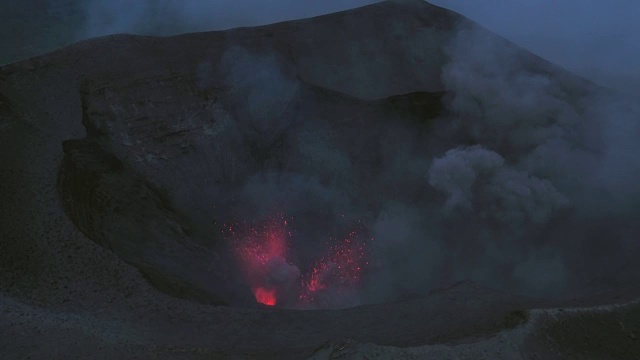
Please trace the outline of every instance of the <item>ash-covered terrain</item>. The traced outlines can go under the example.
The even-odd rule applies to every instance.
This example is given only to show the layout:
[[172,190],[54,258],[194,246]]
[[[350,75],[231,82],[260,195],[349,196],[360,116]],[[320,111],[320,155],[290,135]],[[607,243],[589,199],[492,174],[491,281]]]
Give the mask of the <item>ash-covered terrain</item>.
[[640,107],[633,101],[565,71],[452,12],[419,0],[389,1],[324,16],[257,27],[163,37],[116,35],[92,39],[0,68],[1,199],[0,354],[9,358],[212,358],[565,359],[640,359],[638,296],[639,256],[640,162],[635,155],[640,134]]

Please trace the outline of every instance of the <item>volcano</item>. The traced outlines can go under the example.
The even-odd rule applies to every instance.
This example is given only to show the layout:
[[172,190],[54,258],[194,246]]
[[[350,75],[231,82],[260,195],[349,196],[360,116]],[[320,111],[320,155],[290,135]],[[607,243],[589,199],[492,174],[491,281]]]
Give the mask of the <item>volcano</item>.
[[[483,353],[489,358],[565,358],[570,352],[582,358],[629,358],[640,353],[638,305],[637,226],[633,159],[621,155],[634,140],[635,105],[621,102],[606,89],[578,77],[505,40],[456,13],[416,0],[392,0],[333,14],[257,27],[163,37],[115,35],[92,39],[0,68],[0,198],[4,199],[0,219],[0,252],[1,353],[9,357],[64,358],[71,351],[79,356],[113,358],[335,358],[340,354],[358,357],[381,353],[400,360]],[[623,120],[601,121],[605,115]],[[612,328],[605,335],[598,324]]]

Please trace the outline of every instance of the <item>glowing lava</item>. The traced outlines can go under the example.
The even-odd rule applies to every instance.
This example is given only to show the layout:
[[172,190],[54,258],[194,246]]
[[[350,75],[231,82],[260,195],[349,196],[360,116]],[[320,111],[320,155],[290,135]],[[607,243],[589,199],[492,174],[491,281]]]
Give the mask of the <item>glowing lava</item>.
[[257,302],[266,305],[271,306],[275,306],[277,301],[276,298],[276,293],[275,289],[267,289],[259,287],[254,290],[254,294]]
[[345,299],[339,299],[356,290],[362,276],[363,269],[368,265],[366,244],[358,231],[352,231],[340,241],[331,238],[327,245],[327,250],[324,255],[316,260],[305,274],[301,274],[298,267],[288,262],[288,243],[292,235],[288,228],[287,220],[282,215],[259,223],[224,225],[224,233],[232,242],[232,250],[249,286],[253,293],[257,302],[265,305],[303,308],[331,306]]
[[348,292],[357,286],[362,276],[363,269],[368,265],[366,243],[358,239],[360,234],[356,231],[352,231],[339,243],[329,246],[327,253],[324,256],[317,260],[308,275],[302,279],[302,289],[299,299],[303,304],[313,303],[322,292],[332,291],[337,295],[341,295],[341,293]]
[[272,306],[276,305],[281,292],[285,291],[299,276],[298,268],[286,262],[288,237],[292,235],[287,229],[287,222],[283,217],[272,218],[260,223],[251,225],[243,224],[224,225],[224,231],[233,243],[232,249],[243,273],[258,303]]

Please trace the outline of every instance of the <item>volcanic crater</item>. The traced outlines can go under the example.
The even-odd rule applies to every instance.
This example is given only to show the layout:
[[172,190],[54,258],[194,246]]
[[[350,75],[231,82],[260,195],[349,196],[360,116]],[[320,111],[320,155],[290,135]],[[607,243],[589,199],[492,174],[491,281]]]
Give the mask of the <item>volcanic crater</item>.
[[[3,197],[0,295],[4,310],[1,349],[10,356],[65,358],[70,348],[81,358],[226,358],[321,359],[374,357],[408,359],[452,357],[546,359],[565,358],[571,352],[581,358],[640,355],[637,309],[639,270],[633,259],[640,248],[624,236],[640,233],[630,209],[617,210],[615,219],[582,209],[595,205],[615,209],[620,194],[584,174],[595,169],[608,154],[593,137],[604,123],[595,120],[609,100],[608,90],[573,75],[499,37],[462,16],[419,0],[394,0],[324,16],[257,27],[163,37],[117,35],[95,38],[0,68],[0,124]],[[598,255],[606,242],[608,260],[594,263],[574,252],[578,245]],[[578,345],[583,336],[604,339],[597,324],[606,324],[615,340]],[[578,159],[567,169],[559,159]]]

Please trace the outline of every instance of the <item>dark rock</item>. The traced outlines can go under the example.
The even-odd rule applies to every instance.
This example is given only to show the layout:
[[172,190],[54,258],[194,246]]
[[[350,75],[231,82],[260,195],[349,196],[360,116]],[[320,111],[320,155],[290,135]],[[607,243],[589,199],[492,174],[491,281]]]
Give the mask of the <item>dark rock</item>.
[[4,128],[12,125],[15,119],[14,118],[15,116],[7,98],[0,93],[0,132]]
[[82,232],[101,245],[115,252],[126,261],[140,269],[156,287],[176,296],[216,304],[225,304],[209,283],[207,277],[210,259],[203,258],[202,245],[193,242],[185,232],[184,226],[186,222],[172,209],[171,205],[162,193],[124,167],[123,163],[114,156],[103,151],[97,143],[87,140],[70,140],[63,143],[65,157],[61,167],[59,181],[64,205],[68,215]]
[[[364,214],[383,200],[384,186],[368,184],[380,173],[381,149],[370,145],[392,140],[395,131],[427,132],[430,120],[442,114],[446,91],[440,77],[447,60],[444,48],[459,26],[478,26],[458,15],[422,1],[386,1],[375,5],[330,15],[266,26],[161,38],[120,35],[86,41],[31,62],[40,68],[64,66],[77,68],[76,82],[69,90],[80,91],[81,119],[87,138],[64,142],[64,159],[60,172],[60,185],[67,214],[84,234],[140,269],[154,286],[173,295],[219,304],[251,301],[245,285],[236,285],[230,259],[211,262],[226,246],[217,239],[217,219],[230,215],[236,200],[231,196],[253,175],[275,173],[303,174],[319,166],[295,145],[307,129],[324,129],[342,149],[354,179],[342,180],[336,169],[318,182],[340,182],[339,188],[353,190],[354,199],[367,199],[356,205]],[[525,64],[538,72],[556,76],[567,88],[585,83],[525,51],[516,52]],[[412,201],[429,192],[418,189]],[[362,137],[362,128],[371,130]],[[216,202],[227,206],[214,208]]]

